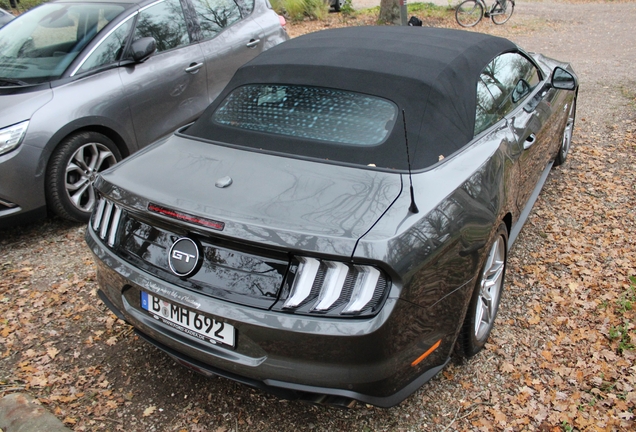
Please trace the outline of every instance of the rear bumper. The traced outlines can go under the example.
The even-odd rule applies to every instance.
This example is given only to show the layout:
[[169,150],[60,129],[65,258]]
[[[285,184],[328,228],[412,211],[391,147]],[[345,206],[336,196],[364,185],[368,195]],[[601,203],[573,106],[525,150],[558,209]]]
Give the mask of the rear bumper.
[[[86,240],[96,257],[98,279],[101,287],[100,298],[117,316],[133,325],[141,337],[166,352],[181,364],[205,375],[218,375],[291,399],[304,399],[320,403],[324,398],[351,398],[382,407],[395,406],[440,371],[446,364],[452,343],[446,342],[415,367],[410,364],[438,341],[446,332],[427,322],[425,309],[404,301],[389,298],[379,314],[371,318],[351,319],[300,316],[234,304],[171,285],[130,265],[103,246],[89,226]],[[152,293],[184,306],[204,311],[233,326],[238,334],[235,349],[208,343],[167,326],[140,309],[136,301],[141,290]]]
[[323,403],[333,405],[350,405],[346,402],[352,399],[384,408],[395,406],[432,378],[444,368],[449,359],[441,365],[430,369],[397,393],[386,397],[377,397],[346,390],[305,385],[274,380],[266,380],[262,381],[254,380],[219,369],[195,360],[162,344],[139,331],[135,331],[140,337],[168,354],[178,363],[205,376],[219,376],[236,381],[272,394],[284,399],[293,400],[299,399],[317,403]]

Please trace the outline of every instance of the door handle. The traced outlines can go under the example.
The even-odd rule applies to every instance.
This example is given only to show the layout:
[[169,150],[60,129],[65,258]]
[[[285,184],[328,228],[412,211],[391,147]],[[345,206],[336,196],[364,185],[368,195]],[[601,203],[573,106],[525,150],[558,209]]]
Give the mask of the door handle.
[[249,48],[252,48],[256,46],[260,43],[260,39],[252,39],[245,45]]
[[523,146],[524,150],[526,150],[530,148],[536,141],[536,135],[534,134],[530,134],[526,139]]
[[193,74],[197,73],[199,69],[203,67],[203,63],[191,63],[190,66],[185,69],[185,72]]

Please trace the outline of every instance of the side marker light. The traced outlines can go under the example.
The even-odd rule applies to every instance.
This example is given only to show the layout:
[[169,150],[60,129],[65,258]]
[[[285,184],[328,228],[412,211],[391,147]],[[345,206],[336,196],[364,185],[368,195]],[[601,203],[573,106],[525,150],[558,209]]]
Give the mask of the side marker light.
[[425,352],[419,357],[411,363],[412,368],[413,367],[420,363],[422,361],[427,357],[440,346],[441,342],[441,338],[432,346]]

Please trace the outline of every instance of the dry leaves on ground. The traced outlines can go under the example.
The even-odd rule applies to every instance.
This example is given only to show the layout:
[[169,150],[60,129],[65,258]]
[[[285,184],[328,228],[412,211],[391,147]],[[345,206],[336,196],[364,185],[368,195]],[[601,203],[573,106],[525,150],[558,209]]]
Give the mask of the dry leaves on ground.
[[[636,210],[632,204],[636,195],[636,122],[630,120],[620,127],[611,126],[607,130],[580,121],[573,151],[567,164],[554,170],[518,242],[511,252],[507,276],[507,285],[498,320],[485,353],[476,358],[483,366],[475,372],[465,362],[451,365],[442,374],[442,380],[460,397],[454,411],[432,417],[442,430],[539,430],[544,431],[599,430],[634,430],[636,403],[636,240]],[[434,404],[435,395],[424,394],[424,404]]]
[[[394,410],[374,410],[360,406],[345,415],[397,425],[389,419],[400,416],[399,424],[438,430],[570,430],[625,430],[633,428],[636,405],[635,325],[636,311],[636,272],[636,211],[633,207],[636,179],[636,125],[632,122],[605,129],[580,119],[571,156],[566,166],[554,170],[528,223],[511,254],[507,282],[500,318],[485,353],[468,363],[450,365],[444,373]],[[0,256],[0,342],[2,346],[2,392],[24,390],[34,395],[74,430],[127,430],[131,423],[122,414],[170,425],[170,415],[159,409],[151,393],[140,393],[125,371],[117,370],[114,359],[122,342],[132,346],[142,343],[130,337],[130,328],[106,312],[95,296],[95,276],[89,253],[82,244],[82,228],[70,227],[32,241],[16,260],[4,250]],[[189,410],[178,410],[171,426],[194,430],[214,430],[225,425],[206,408],[189,405]],[[441,391],[450,389],[460,396],[445,407],[439,405]],[[343,426],[343,414],[326,409],[318,413]],[[428,425],[402,416],[414,410],[432,421]],[[304,405],[292,404],[286,410],[305,411]],[[262,402],[284,408],[273,397]],[[256,421],[254,410],[246,417],[249,422]],[[50,254],[50,248],[69,254]],[[260,400],[253,392],[247,399]],[[38,261],[38,255],[54,257]]]

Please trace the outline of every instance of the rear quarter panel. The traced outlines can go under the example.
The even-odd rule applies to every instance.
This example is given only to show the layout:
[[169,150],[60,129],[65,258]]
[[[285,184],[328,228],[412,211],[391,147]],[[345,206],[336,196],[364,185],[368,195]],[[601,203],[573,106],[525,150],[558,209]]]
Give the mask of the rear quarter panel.
[[[510,129],[503,120],[498,126],[458,153],[427,171],[413,174],[413,185],[419,213],[409,213],[410,199],[407,188],[373,229],[362,238],[353,257],[380,261],[389,266],[393,285],[390,297],[397,297],[425,308],[425,321],[417,324],[423,328],[436,328],[442,343],[440,351],[450,354],[465,314],[468,303],[476,282],[476,277],[483,264],[487,249],[498,226],[515,202],[508,192],[514,179],[513,174],[514,160],[509,156],[516,143]],[[409,184],[406,174],[403,182]]]

